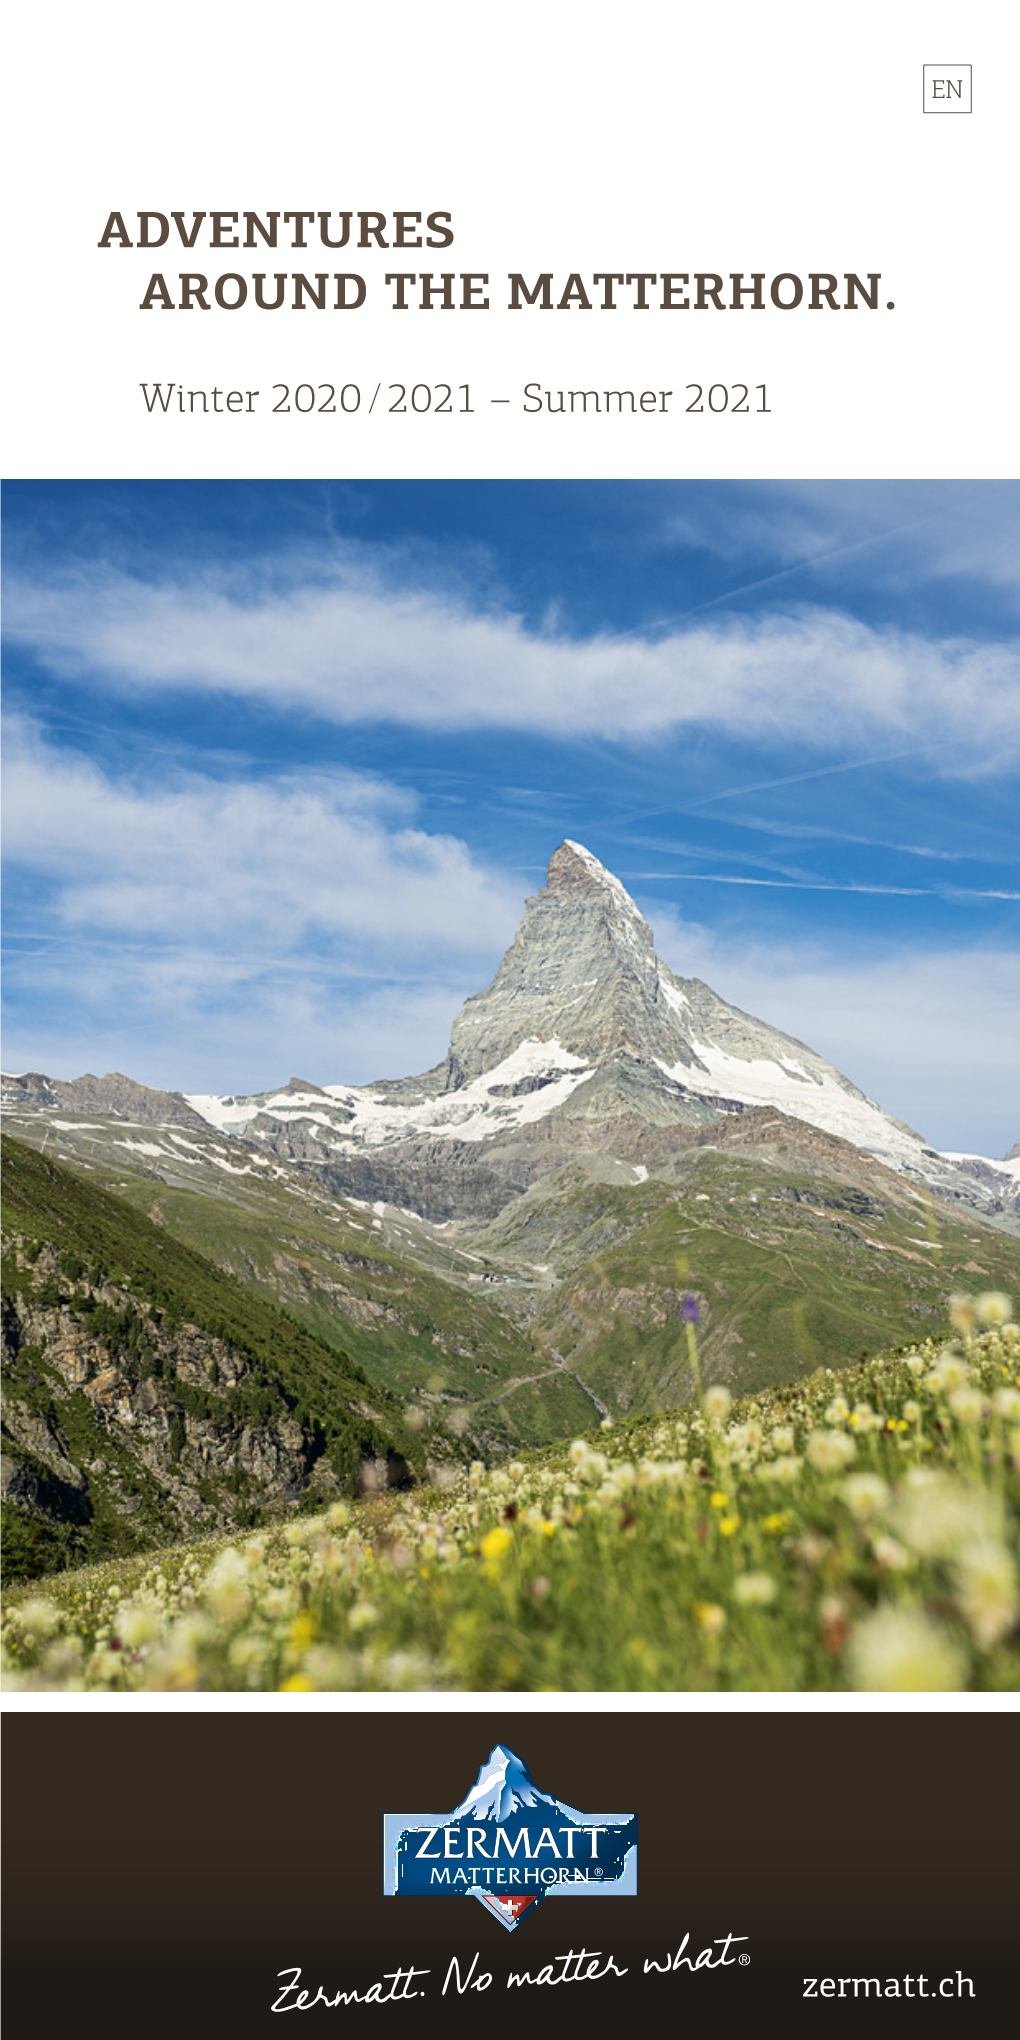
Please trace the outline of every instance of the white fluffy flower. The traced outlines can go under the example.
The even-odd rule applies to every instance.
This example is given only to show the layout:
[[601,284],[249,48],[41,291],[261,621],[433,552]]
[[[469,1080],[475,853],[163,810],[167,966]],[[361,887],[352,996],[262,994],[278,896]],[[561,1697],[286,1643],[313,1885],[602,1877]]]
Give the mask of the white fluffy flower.
[[987,1650],[1012,1629],[1020,1612],[1020,1601],[1016,1568],[1009,1552],[998,1542],[988,1540],[965,1548],[960,1554],[955,1569],[957,1602],[977,1643]]
[[824,1474],[840,1471],[853,1462],[856,1449],[853,1439],[841,1432],[829,1430],[817,1430],[810,1433],[805,1448],[808,1461],[815,1471]]
[[852,1685],[857,1691],[907,1692],[960,1690],[967,1670],[962,1652],[944,1630],[920,1611],[884,1605],[856,1628],[847,1657]]

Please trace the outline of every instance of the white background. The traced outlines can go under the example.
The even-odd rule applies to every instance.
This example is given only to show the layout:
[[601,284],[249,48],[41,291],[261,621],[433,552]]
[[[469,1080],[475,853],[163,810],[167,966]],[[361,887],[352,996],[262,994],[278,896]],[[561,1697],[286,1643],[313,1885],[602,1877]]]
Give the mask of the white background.
[[[691,5],[457,4],[263,6],[184,2],[166,10],[116,4],[22,9],[8,36],[4,474],[21,477],[415,475],[1005,476],[1017,472],[1015,197],[1020,44],[1015,6],[866,0],[836,10],[813,0]],[[879,271],[895,312],[507,312],[506,274],[578,271]],[[290,209],[452,212],[456,240],[448,251],[213,251],[203,230],[194,254],[96,247],[109,211]],[[139,312],[139,300],[154,271],[359,270],[369,297],[361,312]],[[671,415],[623,418],[523,416],[522,385],[672,388]],[[391,311],[384,271],[418,267],[489,272],[491,309],[484,313]],[[147,416],[140,381],[260,389],[256,416]],[[376,383],[471,383],[473,417],[393,416],[364,408]],[[358,382],[367,394],[358,417],[271,416],[273,383]],[[693,382],[767,384],[770,417],[686,417],[680,392]],[[939,119],[922,114],[922,64],[970,62],[974,113]]]

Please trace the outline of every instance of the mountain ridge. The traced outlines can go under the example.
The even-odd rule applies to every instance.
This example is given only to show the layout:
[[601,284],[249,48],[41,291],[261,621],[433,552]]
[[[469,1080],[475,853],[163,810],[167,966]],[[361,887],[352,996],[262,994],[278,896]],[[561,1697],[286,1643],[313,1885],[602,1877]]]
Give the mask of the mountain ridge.
[[[810,1146],[815,1134],[842,1141],[927,1191],[1007,1230],[1020,1231],[1020,1171],[1013,1158],[937,1154],[910,1126],[892,1116],[808,1045],[728,1002],[701,980],[680,978],[656,955],[651,927],[622,884],[586,847],[569,838],[553,850],[544,887],[528,901],[512,942],[489,985],[467,999],[454,1019],[446,1059],[422,1074],[361,1085],[319,1084],[293,1076],[276,1090],[244,1095],[153,1092],[118,1074],[63,1081],[34,1073],[4,1080],[4,1101],[24,1114],[69,1111],[176,1129],[170,1136],[179,1148],[200,1131],[246,1151],[245,1163],[219,1160],[224,1172],[269,1170],[275,1159],[316,1170],[334,1194],[389,1203],[436,1221],[492,1219],[534,1180],[583,1152],[621,1154],[656,1170],[703,1132],[747,1113],[784,1114],[794,1145]],[[157,1155],[158,1143],[122,1140],[121,1145]]]

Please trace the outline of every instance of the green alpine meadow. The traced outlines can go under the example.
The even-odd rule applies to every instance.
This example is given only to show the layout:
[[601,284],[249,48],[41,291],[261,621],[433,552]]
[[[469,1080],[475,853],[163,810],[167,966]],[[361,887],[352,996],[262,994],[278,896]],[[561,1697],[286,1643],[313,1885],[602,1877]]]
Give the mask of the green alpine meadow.
[[[1020,1477],[1020,1336],[1003,1295],[956,1298],[949,1336],[732,1402],[725,1388],[702,1388],[686,1413],[605,1424],[561,1449],[447,1474],[441,1485],[347,1502],[246,1536],[181,1543],[63,1575],[8,1596],[2,1631],[7,1683],[18,1691],[622,1691],[1012,1691],[1020,1674],[1018,1545]],[[683,1342],[699,1379],[694,1299]]]
[[421,1074],[356,1085],[295,1078],[250,1094],[156,1091],[119,1072],[60,1079],[35,1070],[4,1078],[3,1525],[5,1678],[24,1690],[1005,1691],[1017,1682],[1018,1347],[1012,1300],[1020,1291],[1018,1161],[938,1153],[813,1050],[662,963],[646,920],[621,882],[581,844],[561,842],[491,983],[462,1004],[443,1061]]

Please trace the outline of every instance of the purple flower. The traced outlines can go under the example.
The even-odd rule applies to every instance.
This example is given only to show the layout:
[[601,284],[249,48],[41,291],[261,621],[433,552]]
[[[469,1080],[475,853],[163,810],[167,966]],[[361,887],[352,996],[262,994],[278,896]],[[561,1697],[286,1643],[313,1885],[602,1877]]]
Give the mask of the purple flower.
[[683,1320],[689,1323],[696,1324],[700,1322],[700,1310],[696,1296],[689,1292],[683,1297],[680,1308],[680,1314]]

